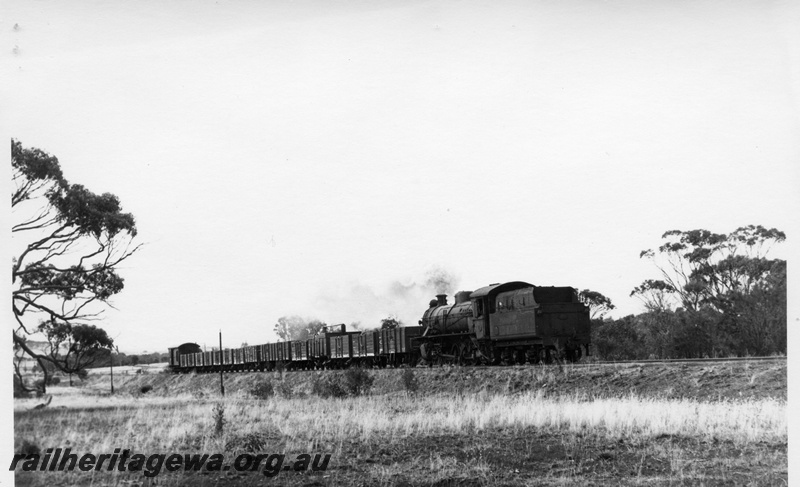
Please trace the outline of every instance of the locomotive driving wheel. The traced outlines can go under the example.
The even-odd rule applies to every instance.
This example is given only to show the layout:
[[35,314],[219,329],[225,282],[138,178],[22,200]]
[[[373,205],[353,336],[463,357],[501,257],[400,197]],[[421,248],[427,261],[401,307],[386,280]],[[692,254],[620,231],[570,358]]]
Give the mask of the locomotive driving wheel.
[[478,361],[477,349],[469,342],[465,341],[459,345],[459,364],[462,365],[469,366],[476,365]]
[[455,365],[462,365],[462,360],[460,348],[459,344],[454,344],[450,351],[451,358],[450,359],[451,363]]

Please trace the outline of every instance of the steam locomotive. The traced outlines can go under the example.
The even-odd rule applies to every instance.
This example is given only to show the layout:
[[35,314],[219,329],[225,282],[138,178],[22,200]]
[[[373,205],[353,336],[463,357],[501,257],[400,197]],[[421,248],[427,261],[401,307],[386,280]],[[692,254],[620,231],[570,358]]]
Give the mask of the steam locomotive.
[[575,288],[537,286],[521,281],[492,284],[474,291],[462,291],[456,294],[454,303],[449,305],[446,294],[441,294],[431,301],[418,325],[365,331],[348,331],[344,324],[328,326],[319,334],[307,340],[288,341],[217,351],[204,351],[194,342],[169,349],[170,368],[176,372],[256,371],[273,370],[277,368],[300,369],[338,368],[353,366],[375,367],[428,365],[449,363],[462,365],[493,364],[548,363],[559,360],[576,362],[590,352],[590,324],[589,309],[580,301]]

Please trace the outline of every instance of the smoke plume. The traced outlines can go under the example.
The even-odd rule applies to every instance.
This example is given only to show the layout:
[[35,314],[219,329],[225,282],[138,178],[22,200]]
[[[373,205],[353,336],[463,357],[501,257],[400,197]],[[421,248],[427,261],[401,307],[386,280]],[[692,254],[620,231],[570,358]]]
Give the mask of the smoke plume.
[[441,267],[437,266],[427,270],[425,284],[434,290],[436,294],[451,294],[455,293],[458,284],[460,280],[452,273]]
[[455,274],[439,266],[430,268],[423,276],[404,280],[399,279],[380,285],[370,285],[360,282],[353,282],[319,291],[309,302],[311,309],[301,313],[312,313],[328,323],[350,323],[359,322],[363,330],[380,327],[380,320],[394,315],[406,326],[417,325],[430,300],[437,294],[446,294],[453,295],[457,290],[459,279]]

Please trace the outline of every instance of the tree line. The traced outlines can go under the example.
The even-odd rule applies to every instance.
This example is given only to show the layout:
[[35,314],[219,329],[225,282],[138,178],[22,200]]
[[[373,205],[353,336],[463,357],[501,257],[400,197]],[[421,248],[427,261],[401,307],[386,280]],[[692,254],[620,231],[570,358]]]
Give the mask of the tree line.
[[[629,294],[640,299],[645,309],[641,314],[612,319],[595,316],[592,329],[592,344],[599,359],[616,360],[658,358],[693,358],[787,354],[787,280],[785,260],[769,258],[768,253],[775,245],[785,241],[786,236],[782,231],[754,225],[740,227],[728,234],[720,234],[701,229],[688,231],[673,230],[663,233],[660,247],[642,251],[639,257],[651,261],[657,271],[657,278],[645,280]],[[597,309],[597,304],[588,299],[587,304]]]

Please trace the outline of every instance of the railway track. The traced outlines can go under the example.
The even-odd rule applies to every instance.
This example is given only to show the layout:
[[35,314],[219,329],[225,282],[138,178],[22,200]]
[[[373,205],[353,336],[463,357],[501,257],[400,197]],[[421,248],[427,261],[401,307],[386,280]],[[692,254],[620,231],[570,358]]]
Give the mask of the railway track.
[[[456,365],[451,363],[424,365],[416,365],[415,368],[422,369],[450,367],[457,367],[471,369],[522,369],[536,367],[544,367],[557,368],[561,367],[582,368],[597,366],[611,366],[622,365],[626,366],[645,365],[684,364],[704,365],[729,362],[733,363],[738,362],[742,363],[751,362],[786,362],[787,356],[766,356],[762,357],[739,357],[717,358],[679,359],[658,359],[615,361],[581,362],[574,363],[570,362],[555,362],[548,364],[535,364],[499,365]],[[307,370],[287,368],[285,372],[307,372]],[[391,367],[382,367],[379,369],[395,368]]]
[[[590,362],[575,362],[555,361],[549,364],[536,364],[494,365],[457,365],[452,363],[436,364],[419,364],[414,367],[420,369],[450,367],[459,367],[469,369],[514,369],[538,367],[558,367],[583,368],[613,366],[640,366],[674,364],[682,364],[705,365],[720,363],[775,362],[786,362],[787,356],[760,356],[758,357],[699,358],[693,359],[658,359]],[[288,373],[307,372],[311,370],[322,370],[324,369],[303,369],[293,368],[290,362],[284,370]],[[257,371],[234,371],[225,371],[226,374],[255,372]],[[98,375],[108,375],[108,372],[92,372]],[[218,373],[218,370],[209,370],[204,373]],[[336,370],[341,367],[325,368],[324,370]],[[396,368],[389,365],[389,367],[378,367],[378,369],[391,368]]]
[[739,357],[717,358],[680,359],[665,359],[618,361],[607,361],[579,364],[575,365],[589,365],[596,364],[600,365],[617,364],[661,364],[684,363],[697,363],[702,364],[720,362],[743,362],[772,361],[777,362],[781,361],[786,362],[787,356],[767,356],[765,357]]
[[[729,362],[734,363],[738,362],[742,363],[751,362],[786,362],[787,356],[767,356],[765,357],[739,357],[717,358],[675,359],[658,359],[615,361],[581,362],[575,363],[561,362],[563,363],[556,362],[549,364],[532,364],[501,366],[485,365],[463,366],[468,368],[479,369],[508,368],[551,367],[570,367],[583,368],[595,366],[608,366],[623,365],[627,366],[636,365],[690,364],[704,365]],[[428,366],[417,366],[420,368],[428,368]],[[436,364],[431,367],[441,367]]]

